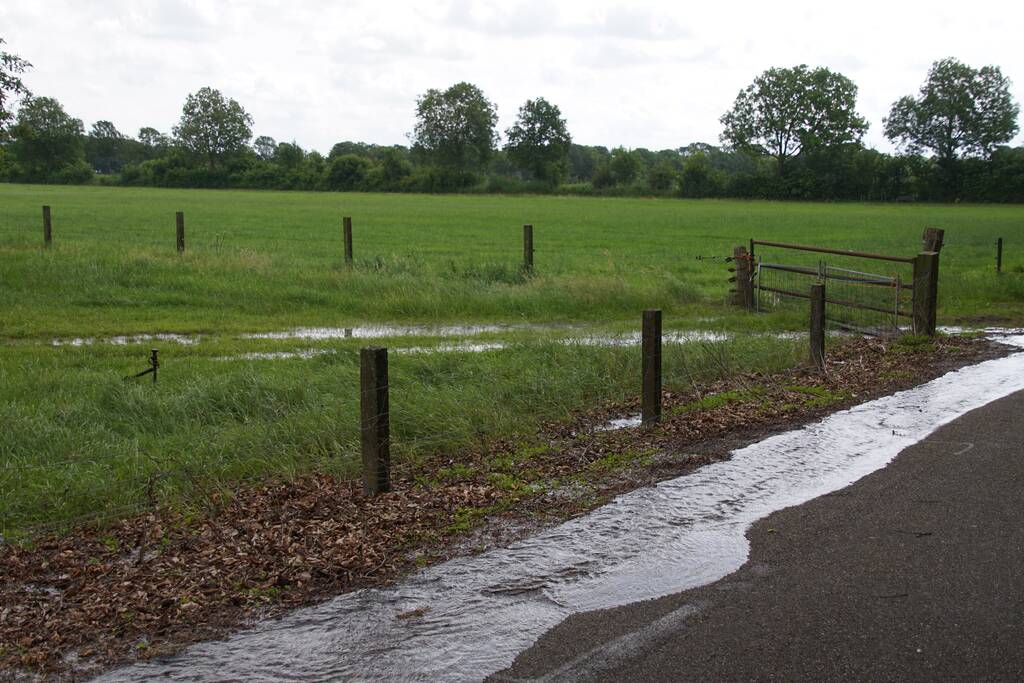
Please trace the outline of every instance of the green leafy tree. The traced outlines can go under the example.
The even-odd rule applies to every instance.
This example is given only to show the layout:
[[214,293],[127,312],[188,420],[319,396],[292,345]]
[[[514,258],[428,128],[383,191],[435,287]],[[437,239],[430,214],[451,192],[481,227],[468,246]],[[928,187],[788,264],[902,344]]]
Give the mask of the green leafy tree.
[[622,147],[619,147],[612,150],[608,168],[611,175],[616,185],[627,185],[633,182],[639,175],[642,163],[639,155]]
[[647,183],[650,189],[657,191],[666,191],[672,189],[678,177],[677,173],[673,167],[668,161],[662,160],[654,164],[647,173]]
[[366,177],[371,167],[371,162],[366,158],[352,154],[346,154],[337,157],[330,161],[327,179],[328,188],[332,190],[345,191],[350,191],[358,189]]
[[157,153],[164,151],[170,144],[168,137],[156,129],[151,127],[144,127],[139,130],[137,138],[141,144]]
[[810,149],[860,142],[869,125],[856,111],[857,87],[849,78],[823,67],[811,69],[804,64],[791,68],[771,68],[756,77],[753,83],[739,93],[732,108],[719,119],[724,127],[721,140],[737,149],[775,158],[780,176],[784,173],[787,161]]
[[412,174],[412,169],[411,165],[405,158],[400,147],[396,146],[388,149],[385,153],[382,160],[382,174],[385,182],[392,186]]
[[718,179],[718,174],[712,166],[706,151],[694,151],[686,157],[680,177],[680,193],[683,197],[694,198],[714,197],[720,192],[720,183]]
[[179,124],[173,128],[174,137],[183,148],[204,159],[211,170],[227,158],[244,150],[252,136],[251,127],[254,119],[233,99],[225,98],[219,91],[208,87],[204,87],[187,97]]
[[288,143],[280,142],[277,146],[273,156],[273,161],[285,169],[296,169],[301,165],[306,155],[304,150],[298,144],[294,142]]
[[264,161],[272,161],[277,150],[277,142],[271,136],[258,136],[253,142],[253,150],[260,159]]
[[430,89],[417,100],[416,112],[417,120],[411,137],[414,152],[427,162],[451,171],[474,171],[480,169],[491,159],[498,141],[496,129],[497,117],[496,106],[487,99],[479,88],[469,83],[460,82],[444,90]]
[[505,132],[508,140],[505,149],[513,164],[533,177],[555,185],[565,177],[568,171],[569,153],[572,142],[560,109],[543,98],[527,101],[519,110],[516,123]]
[[12,130],[11,153],[21,170],[25,180],[63,182],[62,175],[73,169],[75,174],[81,174],[81,167],[85,166],[83,138],[84,128],[82,121],[68,115],[57,100],[49,97],[26,97],[19,109],[16,124]]
[[1010,82],[995,65],[975,69],[952,58],[947,58],[933,63],[926,81],[921,87],[917,97],[905,96],[893,104],[884,124],[884,135],[909,153],[931,153],[936,159],[946,197],[957,193],[961,177],[960,160],[971,157],[989,157],[997,146],[1011,140],[1018,131],[1019,106],[1009,92]]
[[0,142],[4,139],[5,132],[13,118],[11,110],[11,99],[20,96],[29,96],[30,92],[23,83],[21,75],[33,65],[18,56],[4,50],[3,45],[7,42],[0,37]]
[[124,165],[127,148],[127,139],[110,121],[102,120],[94,123],[85,142],[85,155],[88,162],[95,170],[101,173],[110,173],[119,170]]

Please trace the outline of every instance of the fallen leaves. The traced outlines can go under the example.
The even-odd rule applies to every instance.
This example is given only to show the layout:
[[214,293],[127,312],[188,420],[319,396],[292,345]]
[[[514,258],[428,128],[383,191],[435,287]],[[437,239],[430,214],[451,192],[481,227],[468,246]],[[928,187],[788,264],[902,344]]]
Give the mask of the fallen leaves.
[[[40,537],[29,546],[0,545],[0,667],[9,671],[19,668],[70,676],[133,658],[146,657],[225,631],[274,609],[286,609],[359,587],[385,583],[415,567],[453,553],[452,538],[491,519],[514,515],[554,522],[593,507],[612,494],[727,456],[716,440],[754,438],[766,430],[785,429],[841,407],[924,381],[994,351],[989,344],[944,338],[926,350],[893,352],[892,342],[862,339],[830,349],[828,374],[804,368],[769,376],[740,375],[688,394],[664,393],[664,420],[654,429],[595,430],[608,419],[637,411],[637,402],[604,406],[566,423],[549,424],[531,445],[496,442],[459,453],[445,453],[395,470],[393,493],[367,498],[357,483],[317,474],[285,482],[241,486],[203,515],[186,517],[172,510],[157,509],[101,529],[82,528],[68,535]],[[396,615],[400,620],[421,617],[429,608],[421,607]]]

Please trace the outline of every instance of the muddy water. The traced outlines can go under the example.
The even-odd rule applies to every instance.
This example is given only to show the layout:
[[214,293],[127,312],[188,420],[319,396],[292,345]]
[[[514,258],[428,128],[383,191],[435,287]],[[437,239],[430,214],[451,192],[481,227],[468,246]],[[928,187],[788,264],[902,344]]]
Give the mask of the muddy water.
[[[231,680],[476,681],[506,666],[539,636],[573,612],[614,606],[673,593],[713,581],[737,569],[747,558],[746,528],[759,518],[843,487],[884,466],[903,449],[966,412],[1024,387],[1024,353],[959,370],[916,388],[845,410],[807,427],[770,438],[734,452],[731,460],[710,465],[688,476],[623,495],[600,509],[506,548],[456,560],[422,571],[389,589],[359,591],[260,625],[225,641],[200,644],[171,659],[141,664],[107,674],[103,681],[163,680],[216,681]],[[1005,340],[1024,349],[1024,335]],[[413,610],[422,610],[422,616],[398,617]]]

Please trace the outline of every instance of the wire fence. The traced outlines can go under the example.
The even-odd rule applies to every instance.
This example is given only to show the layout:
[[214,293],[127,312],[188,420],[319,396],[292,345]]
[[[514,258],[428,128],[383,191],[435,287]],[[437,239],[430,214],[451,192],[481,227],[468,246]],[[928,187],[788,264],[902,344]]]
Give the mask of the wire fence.
[[[242,487],[289,479],[289,473],[318,472],[356,478],[361,454],[358,403],[354,412],[339,418],[352,420],[338,434],[329,457],[318,451],[307,458],[276,453],[254,458],[250,454],[226,452],[207,468],[183,455],[147,453],[143,446],[128,457],[113,451],[85,456],[73,453],[55,454],[52,459],[34,460],[35,454],[6,457],[0,464],[0,538],[31,537],[97,524],[102,525],[156,510],[160,501],[179,501],[187,507],[203,507],[215,500],[226,501]],[[392,454],[394,475],[405,478],[417,475],[421,455],[451,450],[452,456],[466,449],[486,449],[501,437],[491,429],[474,425],[470,414],[465,421],[446,413],[447,429],[423,430],[423,410],[409,408],[403,396],[423,391],[422,382],[407,372],[373,385],[373,390],[392,394],[386,412],[390,430],[382,439]],[[683,355],[683,345],[695,347],[693,353],[718,374],[726,373],[729,352],[718,347],[729,344],[729,339],[683,341],[671,332],[663,334],[658,326],[656,348],[644,349],[644,333],[631,334],[627,344],[612,343],[608,346],[630,354],[638,372],[654,363],[658,367],[647,396],[660,396],[662,358],[668,358],[680,378],[688,377],[690,361],[675,353],[662,355],[661,343],[677,347]],[[442,389],[446,398],[490,380],[476,365],[446,364],[441,374],[431,374],[431,384]],[[42,509],[38,499],[14,493],[42,480],[48,483],[38,488],[36,496],[53,497]],[[605,434],[601,420],[574,433],[583,438]],[[531,389],[553,394],[564,392],[564,385],[542,381]],[[566,396],[560,403],[568,417],[581,407]],[[80,487],[81,480],[112,488],[108,496],[98,495],[90,483]],[[92,497],[94,504],[88,511],[69,514],[72,508],[83,509],[82,499]],[[357,398],[365,389],[357,379],[350,389]],[[439,413],[451,410],[446,400],[435,407]],[[53,521],[38,521],[44,507]],[[273,467],[263,468],[260,464],[273,460]]]

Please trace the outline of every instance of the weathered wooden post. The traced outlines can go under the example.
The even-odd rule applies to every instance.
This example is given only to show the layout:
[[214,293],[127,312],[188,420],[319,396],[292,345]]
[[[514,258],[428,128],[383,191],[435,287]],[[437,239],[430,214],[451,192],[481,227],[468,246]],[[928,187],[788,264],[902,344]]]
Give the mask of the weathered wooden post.
[[524,265],[524,270],[529,273],[533,271],[534,259],[533,226],[529,224],[523,225],[523,243]]
[[737,303],[742,307],[750,309],[754,309],[754,293],[752,280],[751,261],[750,254],[744,246],[735,246],[733,253],[733,259],[737,289]]
[[939,257],[938,252],[922,252],[916,256],[913,265],[913,309],[912,314],[914,334],[933,336],[936,330],[937,292]]
[[825,315],[826,310],[825,283],[820,281],[812,284],[810,288],[810,357],[812,364],[820,370],[824,370],[825,364],[825,330],[826,326]]
[[153,377],[152,380],[155,385],[157,382],[157,375],[159,367],[158,353],[158,349],[151,349],[150,366],[151,364]]
[[922,238],[923,244],[922,252],[934,252],[938,253],[942,250],[944,235],[944,230],[939,228],[925,227]]
[[52,234],[51,207],[48,205],[43,205],[42,208],[43,228],[44,244],[47,248],[52,246]]
[[662,311],[658,309],[648,309],[643,312],[642,333],[642,406],[641,417],[643,425],[648,426],[660,421],[661,413],[662,361]]
[[388,394],[388,364],[387,349],[382,347],[366,347],[361,350],[361,370],[360,374],[361,386],[360,402],[361,420],[361,451],[362,455],[364,492],[373,495],[390,491],[389,399]]
[[997,245],[996,262],[996,269],[997,273],[1001,273],[1002,262],[1003,242],[1003,238],[1001,237],[997,239],[996,247]]
[[352,221],[351,217],[343,217],[344,256],[346,266],[352,266],[353,262],[352,228]]
[[185,249],[185,231],[184,216],[183,212],[179,211],[176,214],[176,248],[179,253],[184,253]]

